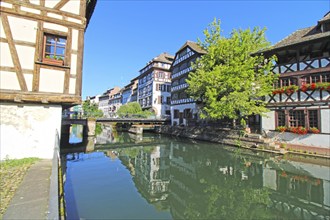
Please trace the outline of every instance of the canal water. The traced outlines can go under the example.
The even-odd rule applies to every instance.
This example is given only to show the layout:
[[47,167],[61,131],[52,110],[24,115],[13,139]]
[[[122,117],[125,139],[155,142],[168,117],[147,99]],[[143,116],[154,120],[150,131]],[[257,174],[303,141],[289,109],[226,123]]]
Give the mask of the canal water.
[[138,136],[123,132],[116,132],[110,127],[102,126],[95,138],[83,139],[79,133],[83,129],[72,127],[69,141],[61,142],[61,151],[67,219],[321,219],[330,219],[330,179],[329,160],[298,156],[283,156],[237,148],[211,143],[170,137],[158,134],[146,133],[142,136]]

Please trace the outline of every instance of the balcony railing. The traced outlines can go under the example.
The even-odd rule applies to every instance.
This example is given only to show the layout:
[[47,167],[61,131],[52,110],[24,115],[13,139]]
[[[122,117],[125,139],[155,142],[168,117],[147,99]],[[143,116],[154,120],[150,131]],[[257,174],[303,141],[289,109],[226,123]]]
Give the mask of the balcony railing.
[[289,63],[285,64],[277,65],[273,68],[273,72],[276,73],[288,73],[292,72],[301,71],[312,69],[321,68],[330,66],[330,57],[324,57],[322,58],[318,58],[310,60],[298,62],[299,63]]
[[171,92],[177,91],[178,90],[187,88],[189,86],[188,83],[183,83],[185,84],[181,84],[177,86],[175,86],[171,88]]
[[171,101],[171,105],[181,104],[193,102],[195,101],[191,98],[184,98],[186,99],[173,100]]
[[173,64],[173,66],[177,65],[178,63],[182,62],[182,61],[187,59],[193,55],[195,54],[193,53],[195,52],[191,51],[189,52],[183,56],[178,59],[177,58]]
[[192,70],[194,69],[192,67],[188,67],[188,68],[182,70],[172,75],[172,79],[176,78],[191,71]]

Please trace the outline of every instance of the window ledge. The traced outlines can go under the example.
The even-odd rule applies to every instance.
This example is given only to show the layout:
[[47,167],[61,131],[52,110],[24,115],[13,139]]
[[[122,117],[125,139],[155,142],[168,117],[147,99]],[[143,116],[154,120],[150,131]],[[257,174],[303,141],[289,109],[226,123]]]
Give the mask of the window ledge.
[[48,63],[47,62],[35,61],[36,64],[44,65],[56,67],[67,69],[70,69],[70,66],[60,65]]

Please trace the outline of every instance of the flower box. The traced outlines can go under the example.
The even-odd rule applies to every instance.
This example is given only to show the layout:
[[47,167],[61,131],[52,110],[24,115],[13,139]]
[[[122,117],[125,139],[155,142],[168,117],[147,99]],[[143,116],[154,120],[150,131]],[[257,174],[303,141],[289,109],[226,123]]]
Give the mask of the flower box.
[[54,59],[45,57],[43,60],[44,63],[55,65],[63,66],[64,62],[62,59]]
[[309,129],[309,132],[312,133],[316,134],[320,133],[320,130],[318,128],[314,127],[313,127]]

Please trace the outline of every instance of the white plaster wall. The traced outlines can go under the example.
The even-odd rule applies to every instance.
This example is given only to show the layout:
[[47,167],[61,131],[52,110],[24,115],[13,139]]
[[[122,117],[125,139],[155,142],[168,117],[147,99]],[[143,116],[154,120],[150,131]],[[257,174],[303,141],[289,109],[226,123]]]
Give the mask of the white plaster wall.
[[27,87],[28,91],[32,91],[33,78],[33,74],[25,74],[23,73]]
[[27,104],[23,106],[18,106],[17,104],[1,103],[0,106],[0,137],[1,135],[0,144],[0,155],[1,159],[10,158],[24,158],[29,157],[48,158],[52,158],[55,141],[55,133],[57,129],[60,135],[61,129],[62,107],[57,105],[48,105],[46,106]]
[[44,28],[51,29],[51,30],[55,30],[64,32],[68,32],[68,28],[64,26],[51,23],[49,23],[45,22],[44,24]]
[[267,112],[265,116],[263,116],[261,121],[262,129],[267,130],[275,130],[275,111],[269,111],[271,112]]
[[3,66],[10,67],[14,67],[8,43],[6,43],[0,42],[0,49],[1,47],[0,54],[0,65]]
[[37,21],[8,16],[9,25],[11,30],[12,34],[14,40],[19,40],[28,42],[35,43],[36,39],[37,27]]
[[50,13],[47,13],[47,16],[58,19],[61,19],[62,21],[63,17],[63,16],[58,14],[52,13],[48,12]]
[[61,11],[64,11],[79,15],[80,9],[80,1],[71,1],[73,0],[70,1],[64,5],[61,9]]
[[72,50],[78,50],[78,32],[79,34],[78,30],[73,29],[72,32]]
[[71,63],[70,68],[71,66],[70,73],[70,74],[75,75],[77,74],[77,55],[75,54],[71,54]]
[[2,19],[0,16],[0,37],[2,38],[6,38],[6,37],[3,27],[2,23]]
[[70,77],[69,86],[69,93],[71,94],[75,94],[76,80],[77,79],[71,78]]
[[74,18],[68,17],[68,21],[80,24],[82,23],[81,20],[76,19]]
[[279,140],[287,142],[287,143],[304,145],[318,147],[330,149],[330,135],[328,134],[313,134],[309,133],[305,135],[300,135],[289,132],[285,132],[281,133],[272,131],[267,132],[267,134],[268,138],[272,138],[276,136],[276,138]]
[[53,8],[60,0],[46,0],[45,3],[45,7]]
[[65,71],[47,69],[41,68],[40,70],[40,74],[39,91],[42,92],[46,92],[63,93]]
[[40,10],[30,8],[22,6],[21,5],[21,10],[24,11],[36,14],[40,14]]
[[0,1],[0,6],[8,8],[12,8],[12,4],[5,2]]
[[[15,72],[1,71],[0,69],[0,89],[5,89],[20,90],[20,86],[18,81],[17,76]],[[0,113],[1,115],[1,111]]]
[[31,4],[40,5],[40,0],[29,0]]
[[18,54],[19,59],[22,69],[28,69],[33,70],[34,68],[34,58],[35,48],[33,47],[26,46],[16,45],[16,50]]
[[321,109],[320,114],[321,112],[321,132],[324,133],[330,133],[330,109]]

